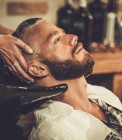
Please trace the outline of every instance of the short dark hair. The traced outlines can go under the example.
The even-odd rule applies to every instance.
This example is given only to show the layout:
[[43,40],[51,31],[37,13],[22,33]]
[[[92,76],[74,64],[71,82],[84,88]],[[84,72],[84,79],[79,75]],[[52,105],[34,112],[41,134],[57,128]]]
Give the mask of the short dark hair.
[[[24,85],[22,86],[28,85],[28,84],[22,81],[13,75],[13,73],[11,73],[11,72],[8,68],[3,65],[5,65],[3,61],[1,60],[0,61],[1,61],[3,62],[0,62],[0,67],[2,64],[2,69],[0,69],[0,74],[1,72],[2,76],[0,79],[0,83],[5,84],[17,85],[21,86]],[[28,19],[24,21],[21,23],[20,24],[12,35],[16,37],[17,38],[22,39],[25,33],[28,29],[29,28],[34,25],[39,21],[45,21],[41,18],[32,18]],[[25,54],[22,52],[26,59],[27,57],[26,55],[28,54]]]
[[[36,23],[43,21],[45,21],[41,18],[31,18],[29,19],[28,19],[19,24],[19,25],[13,34],[13,36],[15,36],[17,38],[22,40],[23,42],[24,40],[24,36],[27,32],[27,31],[36,25]],[[34,51],[34,48],[32,48],[34,52],[32,55],[29,55],[23,52],[22,52],[24,57],[25,57],[26,60],[33,60],[31,59],[35,58],[39,60],[42,60],[43,59],[43,55],[38,52]],[[32,47],[34,46],[29,46]],[[26,41],[25,43],[27,43]]]
[[32,18],[28,19],[24,21],[20,24],[19,25],[16,29],[14,33],[12,35],[16,37],[17,38],[21,39],[26,31],[27,31],[28,28],[32,26],[39,21],[45,21],[41,18]]

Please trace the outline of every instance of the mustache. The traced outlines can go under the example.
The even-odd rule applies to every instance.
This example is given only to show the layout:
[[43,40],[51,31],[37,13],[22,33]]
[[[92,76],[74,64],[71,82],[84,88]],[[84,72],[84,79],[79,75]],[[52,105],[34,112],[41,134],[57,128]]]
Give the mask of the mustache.
[[74,55],[78,47],[82,45],[83,47],[83,44],[81,43],[77,43],[75,47],[74,47],[72,51],[72,55]]

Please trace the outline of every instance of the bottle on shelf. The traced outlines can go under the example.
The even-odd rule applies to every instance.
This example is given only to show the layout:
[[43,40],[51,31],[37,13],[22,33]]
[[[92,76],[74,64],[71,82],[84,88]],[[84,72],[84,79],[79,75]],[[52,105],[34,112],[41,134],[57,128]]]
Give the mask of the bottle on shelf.
[[90,42],[92,29],[92,17],[88,11],[87,8],[87,0],[80,0],[78,9],[73,13],[72,18],[72,23],[71,27],[72,29],[72,33],[77,35],[78,36],[78,40],[83,43],[84,48],[88,51],[89,51]]
[[115,33],[114,34],[114,38],[115,40],[114,41],[116,46],[121,46],[122,38],[121,25],[120,27],[119,17],[117,16],[118,8],[118,0],[109,0],[108,2],[108,4],[107,9],[109,14],[110,12],[115,14],[116,18],[115,19],[115,25],[114,29]]
[[96,42],[101,43],[103,40],[104,34],[105,24],[107,12],[106,3],[102,2],[102,0],[94,0],[93,2],[89,3],[89,7],[88,8],[90,13],[92,14],[93,18],[92,34],[92,42]]
[[115,23],[116,15],[115,14],[110,12],[110,13],[107,14],[106,26],[105,31],[105,39],[104,40],[109,42],[114,43],[115,27]]
[[112,12],[117,13],[118,9],[117,1],[119,0],[109,0],[107,6],[107,10],[108,12]]
[[71,22],[71,18],[72,14],[74,11],[75,10],[72,6],[72,0],[65,0],[65,5],[58,10],[57,15],[57,23],[58,27],[59,27],[65,30],[66,33],[71,33],[71,27],[70,29]]
[[[118,24],[117,15],[118,5],[117,4],[117,0],[109,0],[107,6],[107,18],[106,22],[105,35],[105,39],[103,39],[107,41],[111,44],[111,43],[114,44],[114,48],[115,46],[115,39],[116,37],[119,38],[116,36],[120,36],[118,35],[120,30],[118,25],[120,24]],[[109,46],[111,47],[111,45]]]

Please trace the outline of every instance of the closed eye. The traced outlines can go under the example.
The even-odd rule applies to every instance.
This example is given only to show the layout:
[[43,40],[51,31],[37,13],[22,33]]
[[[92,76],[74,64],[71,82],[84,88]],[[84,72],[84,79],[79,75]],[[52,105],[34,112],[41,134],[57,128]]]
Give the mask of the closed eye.
[[54,40],[54,44],[58,43],[60,41],[60,37],[58,37]]

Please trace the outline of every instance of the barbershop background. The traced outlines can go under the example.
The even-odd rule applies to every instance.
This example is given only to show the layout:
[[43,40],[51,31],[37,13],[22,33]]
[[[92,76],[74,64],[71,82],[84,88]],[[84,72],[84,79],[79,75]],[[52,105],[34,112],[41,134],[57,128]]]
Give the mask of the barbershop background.
[[0,0],[0,24],[12,29],[15,30],[19,23],[28,18],[35,17],[41,17],[47,21],[51,22],[59,26],[64,29],[67,33],[73,33],[79,36],[79,41],[81,41],[84,43],[84,48],[90,52],[95,61],[95,64],[92,76],[87,77],[87,81],[92,84],[102,85],[113,91],[122,101],[122,0],[25,0]]

